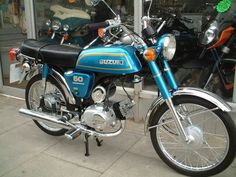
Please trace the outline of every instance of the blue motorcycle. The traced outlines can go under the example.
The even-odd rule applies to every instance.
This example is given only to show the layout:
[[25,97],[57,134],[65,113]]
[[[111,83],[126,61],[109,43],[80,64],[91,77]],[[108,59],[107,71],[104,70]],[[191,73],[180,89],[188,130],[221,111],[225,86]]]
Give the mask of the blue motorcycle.
[[[190,176],[208,176],[216,174],[226,169],[234,159],[236,142],[235,135],[235,125],[229,114],[231,107],[224,101],[213,93],[197,88],[179,88],[168,63],[174,57],[176,46],[174,35],[166,34],[157,39],[156,31],[149,25],[151,19],[149,15],[143,17],[143,38],[130,30],[123,24],[118,15],[113,19],[91,25],[90,27],[99,29],[98,37],[82,49],[71,45],[54,45],[34,40],[25,40],[20,49],[13,49],[10,53],[11,58],[20,62],[24,78],[29,79],[25,94],[27,109],[20,108],[19,112],[34,120],[37,126],[46,133],[55,136],[64,135],[72,140],[83,135],[85,138],[86,156],[89,156],[89,146],[88,141],[91,136],[95,138],[98,146],[102,144],[101,138],[117,136],[123,132],[126,122],[132,115],[132,109],[135,103],[123,86],[128,99],[120,101],[112,101],[110,97],[115,94],[117,81],[125,82],[129,76],[139,75],[142,71],[142,64],[146,62],[161,93],[160,97],[155,100],[149,109],[145,121],[145,132],[149,131],[153,146],[157,153],[164,162],[172,168],[181,173]],[[91,4],[95,6],[99,3],[105,3],[110,10],[114,13],[104,0],[90,0]],[[119,38],[111,43],[107,33],[113,32],[118,34],[109,36]],[[100,37],[106,42],[100,46],[93,46]],[[152,1],[147,0],[150,5],[151,9]]]

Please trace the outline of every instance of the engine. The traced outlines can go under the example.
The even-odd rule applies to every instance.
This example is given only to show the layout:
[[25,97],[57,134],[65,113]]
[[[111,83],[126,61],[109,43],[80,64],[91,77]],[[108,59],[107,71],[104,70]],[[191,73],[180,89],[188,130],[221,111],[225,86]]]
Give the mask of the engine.
[[43,111],[56,113],[57,110],[58,112],[61,108],[61,100],[60,96],[53,93],[48,93],[43,96],[45,97],[40,98],[40,105],[39,105],[40,107]]
[[110,91],[101,86],[96,86],[98,87],[95,87],[92,93],[92,98],[95,104],[92,105],[88,107],[87,108],[84,112],[81,118],[81,123],[93,128],[97,131],[99,131],[108,132],[113,131],[119,128],[121,123],[121,120],[124,120],[130,117],[132,117],[132,109],[135,103],[131,100],[126,100],[119,102],[115,102],[107,101],[106,98],[106,94]]

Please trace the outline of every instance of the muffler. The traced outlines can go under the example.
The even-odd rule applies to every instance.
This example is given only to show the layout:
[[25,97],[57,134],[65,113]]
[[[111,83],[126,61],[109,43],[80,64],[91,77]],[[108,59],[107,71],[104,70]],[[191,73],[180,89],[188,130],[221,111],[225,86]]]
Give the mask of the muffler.
[[48,115],[44,113],[31,110],[22,108],[20,109],[19,110],[20,113],[28,116],[28,118],[42,122],[46,122],[54,125],[61,128],[67,129],[71,129],[72,127],[69,125],[57,119],[56,117]]
[[[86,127],[82,125],[78,125],[74,126],[74,125],[68,122],[69,123],[66,123],[60,120],[53,116],[48,115],[44,113],[31,110],[22,108],[18,111],[22,114],[29,116],[28,118],[42,122],[45,122],[50,123],[58,127],[66,129],[71,130],[69,133],[67,133],[68,135],[67,137],[70,139],[74,139],[75,134],[76,135],[78,135],[81,133],[85,133],[91,136],[102,137],[111,137],[116,136],[122,133],[124,129],[125,125],[125,120],[122,120],[121,123],[121,127],[115,132],[108,133],[98,132],[91,130]],[[72,130],[70,129],[74,129]]]

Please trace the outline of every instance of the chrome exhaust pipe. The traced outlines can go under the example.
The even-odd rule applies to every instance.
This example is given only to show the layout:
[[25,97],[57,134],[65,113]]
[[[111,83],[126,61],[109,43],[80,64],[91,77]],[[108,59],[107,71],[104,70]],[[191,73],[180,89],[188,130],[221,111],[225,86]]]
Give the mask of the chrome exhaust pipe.
[[107,133],[103,133],[91,130],[82,125],[74,125],[68,122],[69,123],[65,123],[57,119],[53,116],[48,115],[44,113],[31,110],[23,108],[21,108],[20,110],[19,108],[19,113],[29,116],[28,118],[39,121],[44,122],[50,123],[58,127],[66,129],[75,129],[75,132],[82,133],[86,133],[90,135],[90,136],[103,137],[111,137],[116,136],[122,133],[125,127],[125,125],[126,121],[124,120],[121,121],[121,127],[115,132]]
[[44,113],[39,112],[27,109],[21,108],[20,110],[19,108],[19,113],[29,116],[28,118],[38,121],[50,123],[58,127],[66,129],[70,129],[73,128],[69,125],[57,119],[53,116],[48,115]]

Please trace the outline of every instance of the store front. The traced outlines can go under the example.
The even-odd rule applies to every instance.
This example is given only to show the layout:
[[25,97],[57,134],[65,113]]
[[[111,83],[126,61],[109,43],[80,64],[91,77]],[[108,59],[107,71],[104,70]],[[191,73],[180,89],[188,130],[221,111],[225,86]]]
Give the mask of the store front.
[[[47,21],[52,21],[55,14],[61,10],[73,15],[82,11],[90,16],[90,21],[101,21],[109,18],[106,13],[105,15],[101,10],[88,6],[84,0],[24,0],[0,0],[0,92],[16,96],[23,97],[24,88],[26,87],[27,81],[23,81],[20,85],[16,82],[11,83],[10,72],[10,64],[12,64],[8,55],[11,48],[18,47],[24,40],[28,38],[32,38],[41,40],[50,39],[50,37],[48,34],[48,27],[46,24]],[[134,18],[134,13],[141,16],[141,3],[135,3],[135,6],[133,0],[128,0],[112,1],[110,0],[106,2],[113,8],[116,13],[119,13],[123,21],[127,24],[133,27],[136,31],[140,31],[139,22],[135,22],[139,18]],[[96,15],[96,13],[100,13],[99,18]],[[86,43],[90,42],[90,38]],[[68,23],[74,23],[69,21]],[[136,25],[134,28],[134,22]]]
[[[109,18],[109,15],[100,9],[98,9],[88,6],[84,0],[0,0],[0,92],[20,97],[24,97],[24,89],[28,81],[25,81],[20,84],[16,82],[11,83],[10,72],[10,66],[11,62],[8,56],[8,53],[11,48],[19,46],[24,39],[31,38],[42,40],[50,39],[48,32],[48,27],[46,24],[49,19],[51,24],[55,13],[62,11],[66,11],[69,14],[77,13],[82,11],[89,15],[89,19],[92,21],[100,21]],[[179,12],[185,16],[193,19],[194,23],[188,24],[189,28],[193,28],[197,32],[201,31],[203,11],[215,4],[217,0],[202,0],[198,1],[192,0],[153,0],[153,5],[151,9],[151,16],[158,17],[163,12],[171,10],[175,12]],[[112,0],[107,0],[108,3],[116,13],[120,14],[122,21],[134,29],[137,33],[141,34],[141,18],[147,7],[144,6],[143,0],[120,0],[116,1]],[[157,90],[152,78],[147,76],[142,83],[130,84],[127,85],[129,93],[133,94],[136,100],[140,102],[140,105],[148,100],[149,104],[143,104],[148,107],[152,99],[157,96]],[[137,105],[137,115],[134,117],[143,117],[139,115],[140,109],[146,109]],[[100,16],[96,16],[99,12]]]

